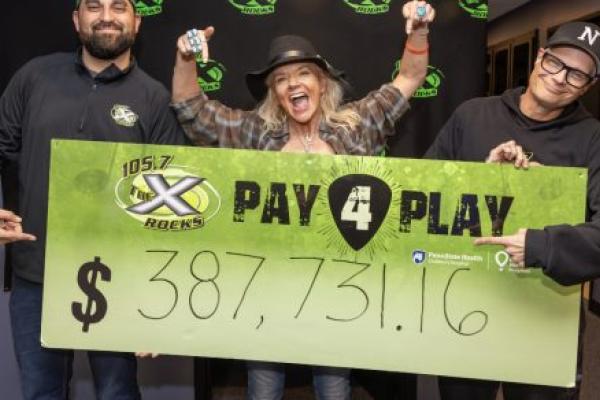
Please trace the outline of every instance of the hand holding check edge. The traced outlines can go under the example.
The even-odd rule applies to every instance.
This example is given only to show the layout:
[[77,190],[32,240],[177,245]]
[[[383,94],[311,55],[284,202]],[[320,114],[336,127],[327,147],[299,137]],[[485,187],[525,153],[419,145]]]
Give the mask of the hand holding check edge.
[[0,209],[0,244],[5,244],[20,241],[36,241],[36,236],[23,232],[21,223],[22,219],[11,211]]
[[[521,145],[517,144],[515,140],[510,140],[499,145],[492,149],[486,159],[486,163],[513,163],[516,168],[527,169],[532,166],[541,166],[540,163],[530,161],[532,154],[525,151]],[[525,268],[525,245],[527,229],[519,229],[516,234],[499,237],[485,237],[479,238],[474,241],[475,245],[483,245],[487,244],[504,246],[504,249],[515,265],[521,268]]]

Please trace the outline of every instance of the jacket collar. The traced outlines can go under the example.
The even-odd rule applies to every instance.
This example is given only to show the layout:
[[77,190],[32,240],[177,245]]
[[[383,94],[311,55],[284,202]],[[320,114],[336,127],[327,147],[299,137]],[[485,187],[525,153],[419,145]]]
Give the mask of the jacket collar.
[[[94,80],[100,82],[108,82],[116,80],[128,74],[135,68],[137,64],[135,59],[132,54],[130,61],[129,66],[124,70],[119,69],[114,63],[110,65],[95,76],[94,75]],[[81,72],[91,75],[89,69],[84,65],[82,55],[82,47],[80,47],[75,54],[75,63]]]

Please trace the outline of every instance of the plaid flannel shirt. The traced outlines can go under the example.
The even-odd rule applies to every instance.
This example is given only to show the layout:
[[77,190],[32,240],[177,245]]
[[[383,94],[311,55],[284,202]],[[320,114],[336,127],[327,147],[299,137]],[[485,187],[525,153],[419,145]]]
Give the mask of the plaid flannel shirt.
[[[172,104],[180,123],[188,137],[196,144],[206,146],[216,146],[229,148],[252,149],[278,151],[282,149],[290,138],[287,127],[280,131],[264,131],[263,122],[256,110],[246,111],[230,108],[215,100],[211,100],[203,93],[188,100]],[[394,123],[409,109],[408,102],[397,88],[391,84],[385,84],[380,89],[373,91],[360,100],[341,106],[354,108],[362,118],[360,123],[350,134],[321,122],[319,129],[320,138],[331,146],[335,154],[372,155],[380,153],[384,148],[387,137],[395,133]]]

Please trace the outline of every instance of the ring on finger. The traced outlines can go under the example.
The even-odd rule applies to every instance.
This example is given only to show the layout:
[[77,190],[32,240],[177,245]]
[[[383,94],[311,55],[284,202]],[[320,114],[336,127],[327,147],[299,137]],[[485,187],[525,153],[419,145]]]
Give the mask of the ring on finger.
[[425,6],[423,5],[418,5],[416,9],[416,13],[417,17],[422,18],[426,16],[427,12],[427,10]]

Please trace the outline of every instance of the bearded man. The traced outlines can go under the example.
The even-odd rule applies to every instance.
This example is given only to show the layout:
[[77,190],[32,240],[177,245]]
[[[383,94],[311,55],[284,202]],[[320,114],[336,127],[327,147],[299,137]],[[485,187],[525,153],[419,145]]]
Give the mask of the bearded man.
[[[78,0],[73,11],[73,21],[82,45],[75,53],[59,53],[33,59],[25,65],[14,75],[0,99],[0,165],[3,169],[7,161],[17,161],[18,202],[16,211],[0,210],[0,244],[11,243],[7,249],[14,275],[10,304],[11,324],[23,395],[26,400],[41,399],[65,400],[69,397],[69,382],[72,372],[73,351],[44,349],[40,342],[42,290],[48,195],[48,184],[51,138],[165,144],[184,144],[185,138],[169,106],[170,96],[166,89],[139,68],[130,52],[140,26],[141,18],[136,12],[133,0]],[[140,399],[140,394],[136,379],[136,359],[131,353],[87,352],[98,399]]]

